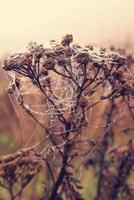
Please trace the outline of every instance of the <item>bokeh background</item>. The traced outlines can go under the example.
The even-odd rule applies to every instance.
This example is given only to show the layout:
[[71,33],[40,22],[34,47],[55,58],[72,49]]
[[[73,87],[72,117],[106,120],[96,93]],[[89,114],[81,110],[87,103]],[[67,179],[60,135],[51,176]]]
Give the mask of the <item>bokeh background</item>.
[[74,36],[76,41],[83,44],[87,43],[100,44],[105,45],[110,42],[111,43],[124,43],[128,40],[134,43],[133,37],[134,29],[133,25],[134,19],[134,0],[22,0],[24,1],[18,0],[0,0],[0,52],[4,53],[12,51],[24,50],[26,46],[29,41],[36,41],[43,44],[47,42],[51,39],[59,39],[67,33],[72,33]]

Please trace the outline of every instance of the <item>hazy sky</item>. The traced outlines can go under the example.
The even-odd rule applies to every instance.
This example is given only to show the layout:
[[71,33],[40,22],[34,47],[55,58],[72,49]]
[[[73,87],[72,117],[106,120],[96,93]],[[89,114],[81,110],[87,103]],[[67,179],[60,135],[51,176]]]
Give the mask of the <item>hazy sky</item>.
[[134,0],[0,0],[0,52],[19,50],[24,50],[26,46],[29,41],[36,41],[40,43],[44,43],[49,41],[51,39],[59,39],[67,33],[72,33],[77,41],[81,43],[100,43],[107,42],[112,40],[114,41],[116,40],[123,41],[126,36],[134,32]]

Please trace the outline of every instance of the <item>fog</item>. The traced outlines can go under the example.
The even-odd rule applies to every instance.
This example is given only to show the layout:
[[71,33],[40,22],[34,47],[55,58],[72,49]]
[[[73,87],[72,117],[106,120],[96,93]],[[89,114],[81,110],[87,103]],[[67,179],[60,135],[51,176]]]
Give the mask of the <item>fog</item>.
[[75,41],[83,44],[87,43],[98,44],[106,44],[110,42],[117,43],[124,43],[127,39],[133,42],[133,36],[134,30],[133,26],[134,18],[134,0],[0,0],[0,50],[1,54],[8,52],[20,51],[25,50],[26,45],[30,41],[36,41],[44,44],[51,39],[59,39],[67,33],[71,33],[74,35]]

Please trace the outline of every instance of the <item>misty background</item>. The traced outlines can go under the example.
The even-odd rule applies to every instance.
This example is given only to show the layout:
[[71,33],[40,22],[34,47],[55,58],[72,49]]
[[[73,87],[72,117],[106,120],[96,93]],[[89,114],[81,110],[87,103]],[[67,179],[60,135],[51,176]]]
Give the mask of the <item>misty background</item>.
[[67,33],[72,33],[76,42],[83,44],[87,44],[88,43],[100,45],[115,44],[133,43],[133,36],[134,30],[133,26],[134,16],[134,0],[22,0],[0,0],[0,49],[1,55],[8,52],[23,51],[26,47],[29,41],[35,41],[43,44],[47,43],[52,39],[61,39],[61,37]]

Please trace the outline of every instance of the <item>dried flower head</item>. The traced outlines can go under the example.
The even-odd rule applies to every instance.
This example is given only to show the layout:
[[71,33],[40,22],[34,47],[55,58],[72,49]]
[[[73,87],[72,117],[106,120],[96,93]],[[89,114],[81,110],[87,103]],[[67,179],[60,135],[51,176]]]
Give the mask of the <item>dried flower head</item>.
[[23,55],[20,60],[20,64],[24,65],[29,66],[32,64],[32,55],[27,53],[25,55],[24,53],[24,57]]
[[82,53],[79,53],[76,57],[76,62],[82,64],[86,65],[87,64],[88,64],[90,60],[89,55],[89,53],[84,53],[86,52]]
[[110,55],[110,59],[112,63],[118,67],[120,67],[124,65],[125,65],[126,61],[126,58],[122,56],[117,53],[113,53],[115,54]]
[[69,46],[72,41],[73,41],[73,37],[72,34],[67,34],[67,35],[63,37],[61,44],[64,46]]
[[43,66],[46,70],[52,70],[54,68],[55,64],[55,63],[54,59],[48,58],[47,58],[44,63]]

